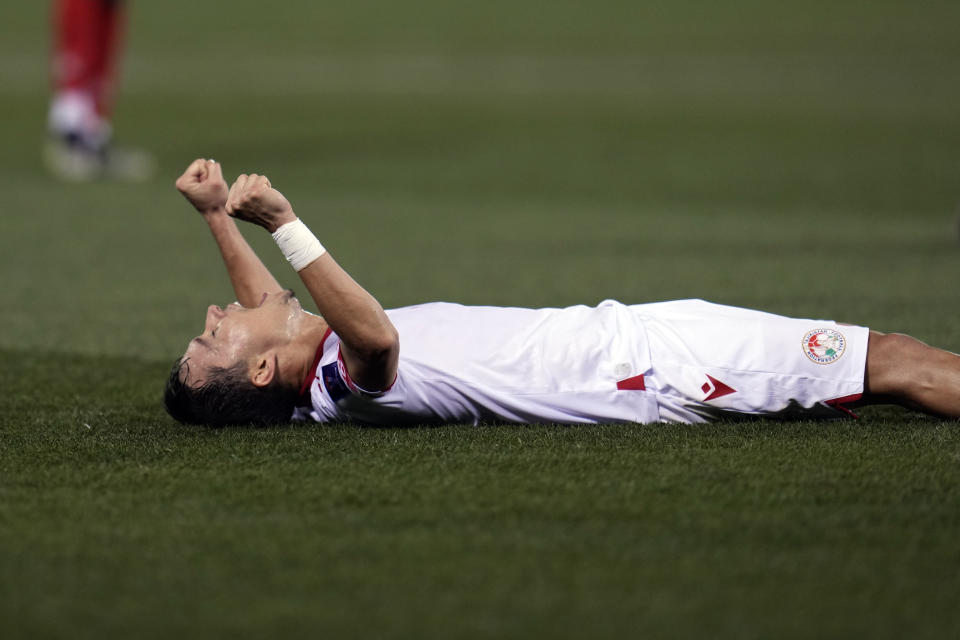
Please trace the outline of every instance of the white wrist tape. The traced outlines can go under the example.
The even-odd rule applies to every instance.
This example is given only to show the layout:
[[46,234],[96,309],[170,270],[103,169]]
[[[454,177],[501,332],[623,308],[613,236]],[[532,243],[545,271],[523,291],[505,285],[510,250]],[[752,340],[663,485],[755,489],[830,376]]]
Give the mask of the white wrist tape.
[[271,235],[287,260],[295,270],[299,272],[325,253],[325,249],[304,223],[299,218],[298,220],[281,225]]

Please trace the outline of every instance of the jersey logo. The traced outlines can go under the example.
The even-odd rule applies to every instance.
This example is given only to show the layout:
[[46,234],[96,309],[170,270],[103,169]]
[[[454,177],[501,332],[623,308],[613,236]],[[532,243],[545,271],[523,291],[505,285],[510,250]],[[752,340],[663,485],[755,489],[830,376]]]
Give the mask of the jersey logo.
[[833,363],[841,357],[845,351],[846,343],[844,336],[838,330],[827,328],[818,328],[806,333],[802,340],[802,347],[805,354],[812,362],[825,365]]
[[704,401],[708,401],[728,395],[736,393],[736,390],[713,377],[707,374],[705,374],[709,381],[702,385],[701,390],[708,395],[704,399]]

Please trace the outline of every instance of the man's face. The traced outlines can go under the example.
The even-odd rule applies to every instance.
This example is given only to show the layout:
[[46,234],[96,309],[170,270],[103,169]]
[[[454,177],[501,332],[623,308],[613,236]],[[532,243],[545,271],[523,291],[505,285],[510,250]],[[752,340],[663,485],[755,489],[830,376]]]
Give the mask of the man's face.
[[212,304],[207,310],[203,333],[190,341],[184,355],[189,365],[184,368],[187,386],[195,387],[203,383],[211,367],[228,367],[240,361],[251,362],[259,355],[288,343],[298,333],[304,312],[291,290],[265,295],[256,308],[245,308],[234,302],[223,308]]

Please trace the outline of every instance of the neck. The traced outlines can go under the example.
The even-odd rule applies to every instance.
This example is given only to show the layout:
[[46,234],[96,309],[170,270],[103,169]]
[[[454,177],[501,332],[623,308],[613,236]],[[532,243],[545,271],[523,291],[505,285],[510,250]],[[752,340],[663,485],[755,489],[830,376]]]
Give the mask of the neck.
[[280,372],[284,383],[298,388],[308,375],[315,359],[316,351],[328,329],[328,325],[322,317],[313,315],[306,315],[303,319],[301,329],[287,346],[286,352],[281,361],[281,368]]

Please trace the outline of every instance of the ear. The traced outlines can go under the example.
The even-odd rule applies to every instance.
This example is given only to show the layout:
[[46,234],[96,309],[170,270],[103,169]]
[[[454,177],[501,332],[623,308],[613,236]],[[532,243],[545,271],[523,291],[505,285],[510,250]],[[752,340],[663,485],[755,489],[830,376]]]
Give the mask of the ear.
[[277,357],[272,353],[267,353],[259,356],[255,361],[251,369],[250,380],[256,386],[261,388],[265,387],[271,383],[277,372]]

